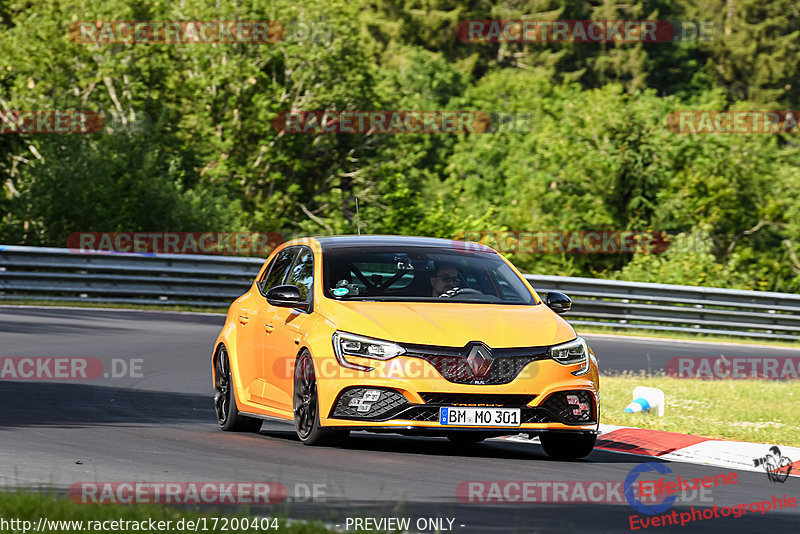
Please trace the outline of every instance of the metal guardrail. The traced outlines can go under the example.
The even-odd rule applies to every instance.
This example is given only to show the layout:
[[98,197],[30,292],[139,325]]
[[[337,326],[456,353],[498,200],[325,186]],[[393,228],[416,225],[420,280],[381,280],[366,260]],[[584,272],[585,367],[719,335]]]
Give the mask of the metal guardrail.
[[209,307],[226,307],[249,288],[253,278],[263,263],[263,259],[204,255],[105,253],[75,253],[69,249],[13,246],[0,246],[0,299],[29,299],[72,302],[97,302],[187,305]]
[[[247,290],[263,262],[261,258],[168,254],[74,253],[68,249],[14,246],[0,246],[0,301],[16,299],[79,302],[185,305],[222,308]],[[567,317],[572,324],[648,330],[721,334],[740,337],[800,340],[800,295],[793,294],[541,275],[525,276],[542,295],[549,290],[565,291],[573,300],[573,308]]]
[[562,291],[573,299],[573,307],[569,314],[569,322],[573,324],[662,331],[719,334],[744,337],[789,340],[800,340],[800,295],[796,294],[715,288],[556,276],[525,275],[540,294],[550,290]]

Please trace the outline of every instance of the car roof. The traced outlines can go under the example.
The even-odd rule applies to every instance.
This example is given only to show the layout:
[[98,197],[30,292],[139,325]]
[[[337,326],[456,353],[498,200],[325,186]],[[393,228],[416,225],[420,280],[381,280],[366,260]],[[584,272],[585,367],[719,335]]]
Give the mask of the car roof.
[[406,246],[440,248],[454,248],[454,244],[463,242],[455,240],[439,238],[404,236],[390,235],[344,235],[340,236],[314,237],[319,243],[323,251],[341,248],[353,248],[387,246]]

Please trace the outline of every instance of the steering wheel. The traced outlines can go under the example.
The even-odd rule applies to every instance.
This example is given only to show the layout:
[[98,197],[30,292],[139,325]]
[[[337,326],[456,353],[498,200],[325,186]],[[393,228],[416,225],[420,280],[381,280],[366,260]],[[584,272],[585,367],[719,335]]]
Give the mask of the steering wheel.
[[458,295],[484,295],[481,291],[471,288],[455,288],[442,293],[438,298],[451,298]]

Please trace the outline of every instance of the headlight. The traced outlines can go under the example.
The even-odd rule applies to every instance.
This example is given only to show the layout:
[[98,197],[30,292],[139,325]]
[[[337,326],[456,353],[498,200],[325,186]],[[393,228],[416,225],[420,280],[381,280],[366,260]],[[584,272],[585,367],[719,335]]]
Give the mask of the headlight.
[[579,376],[588,372],[590,367],[589,352],[586,342],[583,338],[577,337],[574,341],[554,346],[549,349],[549,356],[561,364],[568,365],[579,363],[583,364],[580,369],[573,371],[572,375]]
[[335,355],[340,365],[347,368],[365,371],[369,371],[373,368],[349,362],[346,358],[348,356],[354,356],[358,357],[384,361],[405,353],[405,349],[394,343],[390,342],[342,332],[335,332],[332,339]]

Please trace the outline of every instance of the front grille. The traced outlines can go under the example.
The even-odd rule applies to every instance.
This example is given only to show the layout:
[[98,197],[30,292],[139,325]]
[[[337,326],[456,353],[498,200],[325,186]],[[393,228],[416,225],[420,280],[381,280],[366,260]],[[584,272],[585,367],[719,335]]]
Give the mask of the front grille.
[[[557,392],[549,396],[541,406],[553,414],[557,419],[565,424],[590,424],[594,423],[595,404],[593,395],[589,391],[581,390],[565,391]],[[572,402],[567,397],[577,397],[578,403]]]
[[[395,419],[415,421],[439,421],[440,411],[440,407],[424,406],[414,406],[405,411],[397,416]],[[538,408],[521,408],[521,424],[538,423],[550,423],[556,421],[544,411]]]
[[419,393],[427,405],[431,404],[455,406],[525,406],[531,402],[536,396],[531,394],[482,394],[460,393]]
[[472,370],[463,357],[447,357],[426,355],[422,357],[430,362],[444,378],[451,382],[466,384],[478,384],[493,385],[506,384],[514,380],[520,373],[525,366],[534,361],[534,357],[509,358],[493,362],[487,375],[481,378],[476,378]]
[[[350,387],[341,392],[332,410],[331,417],[348,419],[371,420],[377,419],[385,420],[411,404],[400,392],[386,388],[364,387]],[[368,392],[379,392],[378,400],[368,401],[364,400]],[[366,406],[366,411],[359,411],[359,406]]]
[[440,412],[438,407],[414,406],[401,414],[396,418],[398,419],[414,421],[438,421]]
[[402,345],[406,350],[405,356],[421,358],[428,362],[447,380],[454,383],[481,385],[497,385],[509,383],[519,376],[523,369],[531,362],[548,358],[549,347],[534,347],[489,349],[493,359],[485,376],[477,376],[467,361],[470,350],[478,343],[472,341],[463,348],[408,344]]
[[544,423],[548,423],[555,422],[553,418],[551,417],[545,412],[537,408],[530,408],[526,409],[523,409],[521,413],[521,423],[526,424]]

